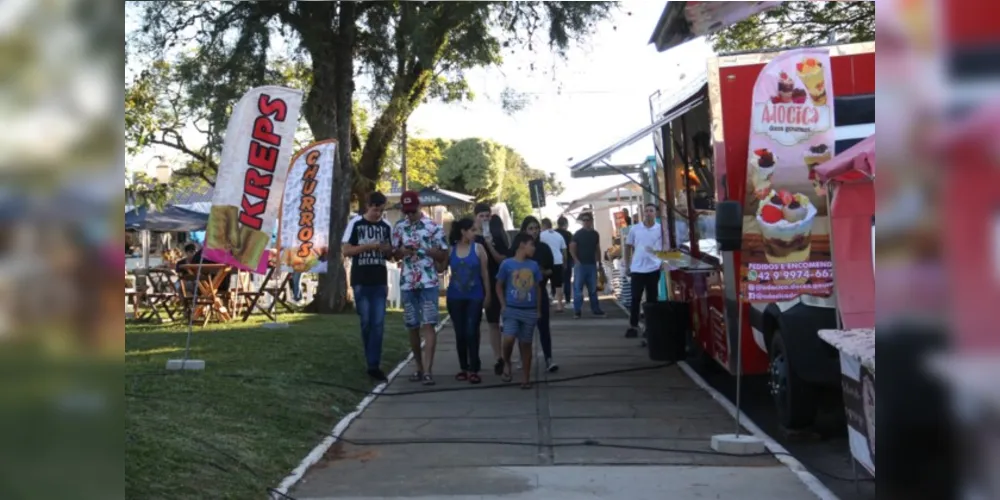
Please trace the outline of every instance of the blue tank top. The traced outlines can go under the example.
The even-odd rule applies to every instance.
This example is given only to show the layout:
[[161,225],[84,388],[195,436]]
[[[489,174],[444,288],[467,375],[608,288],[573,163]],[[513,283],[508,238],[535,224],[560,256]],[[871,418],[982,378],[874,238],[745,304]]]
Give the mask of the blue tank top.
[[457,253],[457,247],[453,247],[450,257],[450,264],[451,274],[449,286],[447,292],[447,298],[453,300],[477,300],[482,301],[484,297],[484,288],[482,280],[481,262],[476,252],[476,246],[472,245],[467,256],[460,259]]

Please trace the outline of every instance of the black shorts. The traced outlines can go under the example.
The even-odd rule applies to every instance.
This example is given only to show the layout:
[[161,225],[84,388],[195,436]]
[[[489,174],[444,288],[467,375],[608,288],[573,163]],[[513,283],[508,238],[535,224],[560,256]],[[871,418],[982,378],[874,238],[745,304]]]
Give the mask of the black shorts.
[[[485,309],[486,320],[487,324],[500,324],[501,320],[500,307],[499,301],[496,297],[492,297],[489,304]],[[495,294],[496,282],[491,280],[490,286],[491,286],[490,290]]]
[[565,275],[563,265],[555,265],[553,268],[552,274],[550,278],[551,285],[554,289],[561,288],[563,285]]

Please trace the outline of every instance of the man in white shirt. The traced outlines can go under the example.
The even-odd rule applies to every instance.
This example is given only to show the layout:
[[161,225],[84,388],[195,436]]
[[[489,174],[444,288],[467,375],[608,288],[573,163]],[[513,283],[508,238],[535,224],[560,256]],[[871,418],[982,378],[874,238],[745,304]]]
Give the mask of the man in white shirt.
[[542,221],[543,231],[540,236],[541,241],[547,245],[551,249],[554,260],[554,266],[550,282],[551,283],[552,293],[557,305],[556,312],[562,314],[565,310],[565,299],[563,287],[564,269],[568,248],[564,237],[558,232],[553,229],[553,225],[551,220],[547,218]]
[[625,268],[631,280],[630,328],[626,331],[626,338],[637,338],[639,333],[638,329],[643,293],[644,291],[647,301],[657,301],[662,261],[655,254],[664,250],[662,234],[660,225],[656,223],[656,206],[651,203],[644,207],[643,219],[641,224],[631,227],[625,245]]

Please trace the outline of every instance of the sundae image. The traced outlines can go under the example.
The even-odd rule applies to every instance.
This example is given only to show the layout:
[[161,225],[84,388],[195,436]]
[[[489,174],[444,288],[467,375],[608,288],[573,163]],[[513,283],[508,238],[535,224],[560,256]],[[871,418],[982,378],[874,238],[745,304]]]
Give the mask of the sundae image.
[[805,90],[800,88],[797,88],[793,90],[791,98],[792,102],[796,104],[804,104],[806,101],[808,96]]
[[809,180],[812,182],[814,190],[819,197],[826,198],[826,190],[824,186],[818,179],[815,173],[815,168],[823,163],[830,160],[833,156],[830,148],[825,144],[819,144],[811,147],[804,153],[804,160],[809,170]]
[[816,166],[828,161],[832,158],[832,152],[828,145],[824,144],[819,144],[811,147],[804,153],[804,160],[810,171],[814,170]]
[[749,163],[750,170],[753,176],[753,184],[755,192],[769,192],[771,185],[771,181],[776,165],[776,158],[774,153],[765,148],[753,150]]
[[800,62],[796,66],[797,72],[814,104],[818,106],[825,106],[827,103],[827,95],[825,83],[825,75],[823,65],[816,58],[809,57]]
[[862,377],[862,388],[863,408],[867,434],[869,441],[869,446],[872,457],[872,462],[874,462],[875,452],[876,433],[875,424],[875,385],[873,377],[869,373],[864,373]]
[[792,103],[793,91],[795,90],[795,86],[794,82],[786,72],[781,72],[779,76],[778,89],[778,96],[781,103]]
[[770,264],[808,262],[811,249],[811,240],[813,223],[818,211],[804,194],[794,194],[784,191],[779,192],[772,190],[767,198],[760,205],[755,216],[761,231],[765,256]]

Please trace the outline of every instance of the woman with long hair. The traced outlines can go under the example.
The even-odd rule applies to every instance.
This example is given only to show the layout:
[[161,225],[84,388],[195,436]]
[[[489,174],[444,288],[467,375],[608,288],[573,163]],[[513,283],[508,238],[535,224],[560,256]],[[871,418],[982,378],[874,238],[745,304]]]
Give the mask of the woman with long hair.
[[[489,261],[488,269],[489,273],[488,290],[495,290],[499,269],[502,262],[508,255],[510,251],[510,243],[502,218],[497,215],[492,215],[484,226],[485,232],[477,241],[487,250]],[[499,376],[503,373],[504,365],[501,347],[501,318],[499,300],[494,300],[485,306],[486,314],[486,319],[489,331],[491,345],[495,359],[494,370],[495,375]],[[477,212],[481,211],[477,207]]]
[[532,216],[528,216],[522,221],[521,232],[527,234],[535,240],[535,251],[532,258],[538,265],[542,272],[541,295],[541,312],[538,322],[539,337],[542,347],[547,371],[551,373],[558,371],[558,365],[553,361],[550,320],[550,301],[548,289],[548,284],[554,269],[554,257],[550,247],[542,242],[540,238],[541,230],[541,225],[538,219]]
[[447,292],[447,308],[452,321],[456,336],[456,348],[458,352],[460,371],[456,376],[456,380],[476,384],[481,383],[480,372],[481,368],[480,349],[480,326],[484,305],[488,307],[490,300],[488,261],[486,249],[475,241],[477,234],[474,221],[467,217],[453,223],[448,240],[452,248],[449,260],[451,276]]

